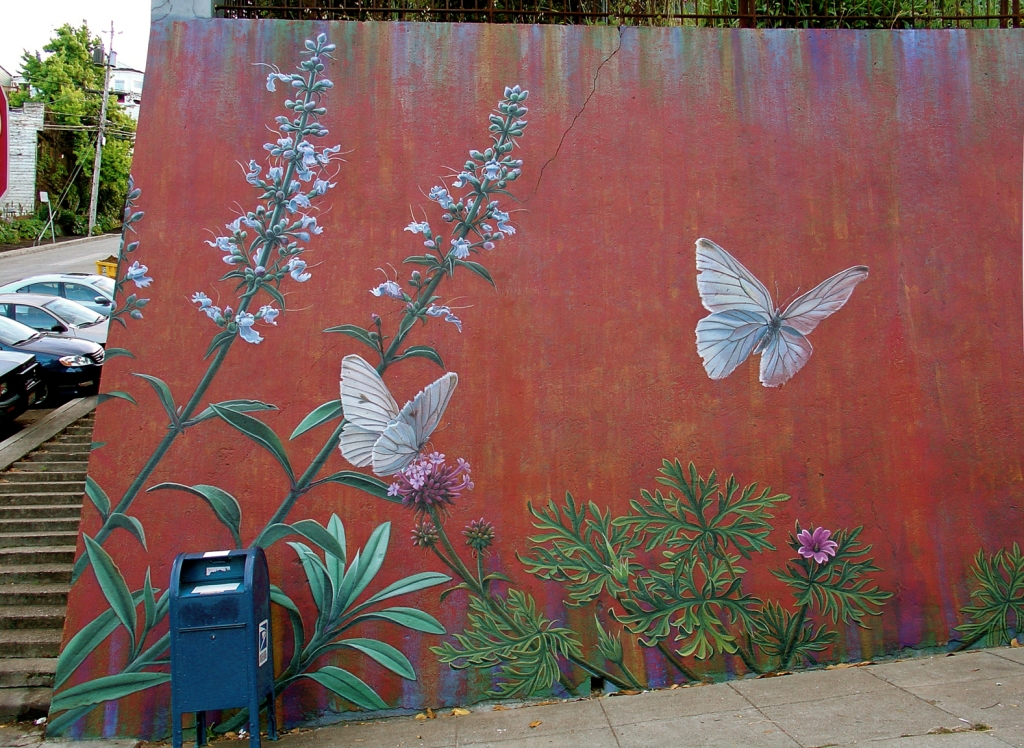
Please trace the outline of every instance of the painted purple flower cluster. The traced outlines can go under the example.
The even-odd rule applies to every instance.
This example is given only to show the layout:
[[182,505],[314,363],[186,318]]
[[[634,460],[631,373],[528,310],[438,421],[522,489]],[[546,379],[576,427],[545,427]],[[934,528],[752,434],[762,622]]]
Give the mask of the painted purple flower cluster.
[[470,478],[470,464],[460,457],[454,466],[446,462],[445,455],[436,452],[420,457],[396,475],[396,480],[389,486],[388,495],[401,498],[404,505],[412,508],[419,512],[425,512],[434,509],[442,509],[452,504],[462,495],[463,491],[472,490],[474,486]]
[[800,546],[797,550],[800,556],[808,559],[812,559],[819,565],[827,563],[830,557],[835,557],[838,547],[837,543],[829,539],[832,531],[817,526],[813,531],[803,530],[796,535]]
[[412,536],[413,546],[428,549],[436,545],[439,540],[439,533],[437,528],[430,520],[422,520],[416,524],[413,529]]
[[483,518],[476,520],[472,520],[463,531],[463,534],[466,538],[466,544],[478,553],[483,552],[492,545],[496,537],[495,532],[494,525]]

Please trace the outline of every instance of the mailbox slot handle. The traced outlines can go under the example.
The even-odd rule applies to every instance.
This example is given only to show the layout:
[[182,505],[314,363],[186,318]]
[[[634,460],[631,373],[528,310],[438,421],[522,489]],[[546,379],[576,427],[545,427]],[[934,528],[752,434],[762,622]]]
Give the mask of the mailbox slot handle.
[[248,625],[245,623],[237,623],[233,624],[223,624],[204,626],[184,628],[179,629],[180,632],[195,632],[204,631],[223,630],[244,628]]

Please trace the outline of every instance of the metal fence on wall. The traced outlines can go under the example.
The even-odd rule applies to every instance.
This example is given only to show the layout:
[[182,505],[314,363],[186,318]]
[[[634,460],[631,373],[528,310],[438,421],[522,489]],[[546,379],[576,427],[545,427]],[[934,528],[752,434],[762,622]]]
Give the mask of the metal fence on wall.
[[1021,28],[1021,0],[357,0],[227,0],[214,6],[218,15],[229,18],[463,22],[724,27],[902,29],[953,28]]

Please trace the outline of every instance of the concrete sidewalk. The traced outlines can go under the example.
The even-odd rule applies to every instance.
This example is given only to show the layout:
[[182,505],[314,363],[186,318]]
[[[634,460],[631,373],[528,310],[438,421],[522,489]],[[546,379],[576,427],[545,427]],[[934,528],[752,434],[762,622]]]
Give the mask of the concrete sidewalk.
[[[284,735],[274,748],[384,748],[414,746],[422,748],[541,748],[685,748],[704,746],[747,748],[791,748],[864,744],[877,748],[1024,748],[1024,648],[1000,648],[958,654],[797,673],[780,677],[736,680],[724,683],[517,708],[486,706],[473,707],[469,714],[454,716],[451,709],[439,711],[433,720],[411,716],[364,722],[349,722]],[[248,742],[216,741],[224,745],[246,746]],[[54,748],[70,745],[46,742]]]

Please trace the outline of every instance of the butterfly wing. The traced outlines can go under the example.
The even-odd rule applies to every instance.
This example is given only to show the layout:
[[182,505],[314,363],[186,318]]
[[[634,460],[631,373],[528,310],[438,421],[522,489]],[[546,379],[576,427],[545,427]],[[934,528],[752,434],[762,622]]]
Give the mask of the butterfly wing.
[[346,423],[340,438],[340,449],[346,460],[356,467],[364,467],[371,464],[373,448],[379,437],[380,433],[365,430],[360,428],[352,423]]
[[760,368],[760,381],[766,387],[776,387],[781,386],[806,364],[814,350],[809,340],[797,330],[783,325],[778,331],[770,333],[761,355]]
[[770,328],[761,314],[738,310],[732,310],[714,313],[700,320],[696,326],[697,348],[709,377],[713,380],[721,379],[727,376],[748,357]]
[[416,458],[420,449],[413,426],[406,420],[400,418],[387,427],[375,442],[372,449],[372,461],[374,473],[380,476],[391,475],[405,468]]
[[421,450],[433,432],[437,427],[452,396],[458,381],[458,375],[450,371],[429,385],[402,408],[399,419],[409,423],[415,431],[417,448]]
[[783,325],[790,327],[804,335],[809,334],[823,320],[840,309],[848,300],[857,285],[868,277],[868,268],[864,266],[855,266],[836,274],[792,302],[782,314]]
[[345,419],[362,430],[380,434],[399,414],[399,408],[375,368],[358,355],[348,355],[343,358],[341,369],[341,397]]
[[737,260],[722,248],[709,240],[700,237],[696,243],[697,286],[704,307],[712,312],[742,311],[763,316],[766,325],[772,316],[774,309],[770,295],[764,285]]

